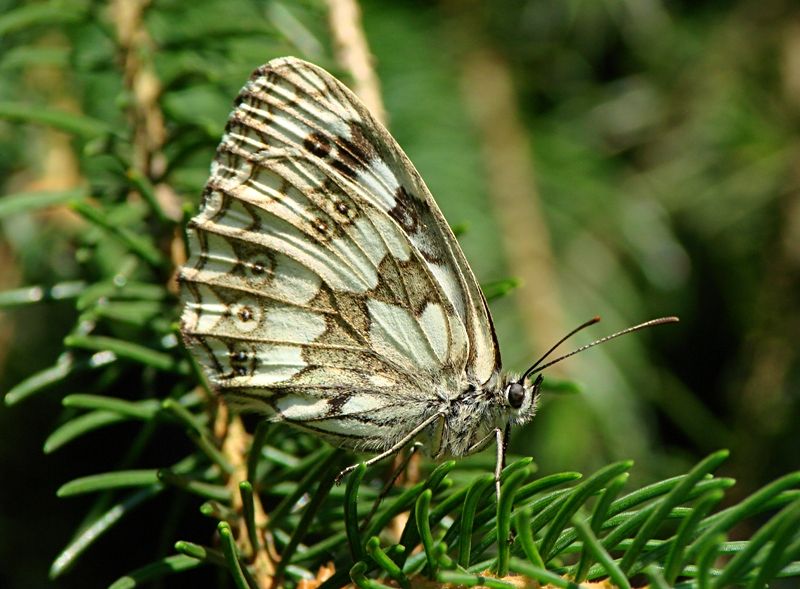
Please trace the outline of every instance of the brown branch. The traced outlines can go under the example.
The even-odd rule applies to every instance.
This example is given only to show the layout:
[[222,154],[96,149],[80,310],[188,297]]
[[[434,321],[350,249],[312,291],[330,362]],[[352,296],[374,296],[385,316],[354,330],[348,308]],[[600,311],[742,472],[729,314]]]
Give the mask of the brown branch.
[[550,247],[549,231],[542,214],[534,170],[534,160],[529,145],[528,131],[522,122],[518,109],[509,66],[502,57],[489,49],[471,51],[464,59],[462,85],[468,108],[481,136],[483,157],[488,178],[489,194],[511,268],[522,283],[515,298],[518,312],[523,322],[521,331],[529,339],[530,350],[544,350],[565,333],[554,257]]
[[519,110],[510,67],[504,57],[492,47],[484,30],[479,2],[472,0],[440,0],[447,18],[443,33],[451,38],[450,46],[468,48],[457,58],[462,65],[461,86],[468,111],[479,133],[491,208],[499,226],[508,265],[521,284],[514,297],[517,313],[522,323],[519,336],[527,338],[527,347],[531,355],[548,348],[566,332],[554,256],[550,246],[550,233],[542,212],[535,171],[535,162],[530,145],[530,130],[526,128]]
[[[172,187],[164,182],[159,182],[166,168],[167,160],[162,150],[167,139],[165,120],[159,101],[162,93],[162,86],[155,72],[154,65],[149,57],[155,53],[156,48],[144,24],[144,15],[150,4],[150,0],[113,0],[110,12],[116,29],[119,48],[119,57],[123,70],[124,83],[132,98],[128,112],[129,122],[133,131],[133,148],[132,169],[153,184],[153,190],[159,205],[166,216],[175,221],[182,217],[180,200]],[[187,258],[180,232],[176,231],[167,248],[175,267],[180,266]],[[165,285],[170,292],[177,295],[177,281],[171,276]],[[139,197],[133,190],[130,197]]]
[[157,50],[144,24],[144,16],[151,0],[113,0],[111,7],[111,16],[116,29],[124,82],[131,96],[131,100],[128,115],[133,132],[133,152],[132,167],[146,178],[155,183],[154,190],[160,206],[167,216],[175,221],[181,218],[180,201],[172,188],[165,183],[157,183],[166,169],[167,161],[162,151],[167,138],[165,119],[159,103],[162,92],[162,86],[156,74],[151,57]]
[[361,22],[361,12],[357,0],[327,0],[329,11],[329,21],[336,59],[340,66],[352,76],[354,92],[358,95],[376,119],[386,124],[387,118],[381,95],[380,83],[373,66],[374,61]]
[[152,41],[143,23],[144,14],[150,2],[149,0],[113,0],[111,7],[112,19],[116,29],[125,86],[131,94],[129,117],[133,130],[133,145],[134,149],[133,166],[144,173],[145,177],[152,178],[161,165],[159,154],[166,137],[163,115],[159,107],[158,100],[161,93],[161,86],[146,55],[151,55],[154,49]]

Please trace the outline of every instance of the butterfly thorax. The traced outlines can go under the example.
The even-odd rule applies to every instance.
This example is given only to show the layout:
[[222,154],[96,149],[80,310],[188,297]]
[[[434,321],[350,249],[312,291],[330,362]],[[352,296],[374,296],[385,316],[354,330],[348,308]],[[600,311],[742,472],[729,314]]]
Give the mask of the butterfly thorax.
[[509,424],[520,425],[529,421],[535,415],[537,391],[535,386],[523,386],[524,396],[519,407],[514,407],[509,401],[508,393],[510,386],[519,380],[513,375],[496,373],[484,384],[468,383],[460,394],[448,404],[444,418],[433,436],[439,440],[435,453],[436,458],[459,457],[479,451],[495,439],[494,432],[498,429],[502,430]]

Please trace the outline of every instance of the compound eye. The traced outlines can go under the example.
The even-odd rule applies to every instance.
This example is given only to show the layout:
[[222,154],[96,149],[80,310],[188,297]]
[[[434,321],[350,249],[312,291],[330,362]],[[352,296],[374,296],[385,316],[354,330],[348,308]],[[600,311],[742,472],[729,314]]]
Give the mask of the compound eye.
[[509,385],[507,391],[507,400],[510,406],[515,409],[519,409],[523,404],[525,396],[525,390],[523,385],[515,382]]

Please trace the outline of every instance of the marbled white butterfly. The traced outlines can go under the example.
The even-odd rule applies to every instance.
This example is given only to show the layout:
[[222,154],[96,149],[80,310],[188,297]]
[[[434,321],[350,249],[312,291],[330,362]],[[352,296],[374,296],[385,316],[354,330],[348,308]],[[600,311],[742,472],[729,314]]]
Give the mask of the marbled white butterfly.
[[[396,142],[350,90],[319,67],[294,58],[280,58],[258,68],[240,92],[214,159],[199,213],[188,224],[190,256],[179,275],[185,306],[181,322],[185,342],[206,370],[211,383],[228,401],[306,430],[341,447],[377,453],[370,463],[387,457],[419,437],[434,457],[465,456],[496,440],[498,454],[496,476],[498,481],[510,425],[524,424],[534,416],[542,374],[531,383],[528,378],[552,363],[530,368],[522,377],[501,373],[500,355],[488,305],[457,241],[419,174]],[[674,320],[667,317],[644,325]]]

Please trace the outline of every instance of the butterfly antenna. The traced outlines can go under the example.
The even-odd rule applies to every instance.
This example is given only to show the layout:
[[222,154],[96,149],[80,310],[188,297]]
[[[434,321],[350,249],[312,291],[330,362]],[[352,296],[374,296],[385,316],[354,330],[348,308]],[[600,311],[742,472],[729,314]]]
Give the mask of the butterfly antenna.
[[572,331],[564,337],[527,370],[519,382],[522,383],[526,378],[547,368],[565,359],[597,345],[626,334],[646,328],[662,324],[679,322],[679,318],[674,316],[668,316],[654,319],[635,325],[601,338],[557,358],[540,366],[540,363],[546,358],[562,343],[574,334],[583,329],[598,322],[600,318],[596,317],[591,320],[586,322]]
[[565,341],[578,332],[601,321],[600,316],[596,316],[590,320],[585,322],[571,331],[563,337],[538,359],[522,376],[518,381],[521,385],[529,375],[533,373],[534,369],[542,362]]

